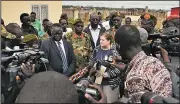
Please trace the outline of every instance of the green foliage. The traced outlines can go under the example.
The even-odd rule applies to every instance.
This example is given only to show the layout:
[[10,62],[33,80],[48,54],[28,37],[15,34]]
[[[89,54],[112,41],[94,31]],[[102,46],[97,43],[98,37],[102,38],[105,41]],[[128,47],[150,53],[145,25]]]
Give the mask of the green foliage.
[[68,28],[73,28],[73,24],[74,20],[73,18],[68,18]]

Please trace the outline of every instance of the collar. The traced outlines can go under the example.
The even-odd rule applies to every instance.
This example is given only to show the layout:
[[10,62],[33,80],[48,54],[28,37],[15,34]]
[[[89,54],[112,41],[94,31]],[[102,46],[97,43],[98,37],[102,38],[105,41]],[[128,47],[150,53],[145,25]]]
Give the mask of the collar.
[[62,38],[59,42],[62,44],[63,44]]
[[75,33],[73,33],[73,37],[74,39],[79,38],[84,38],[84,33],[82,32],[80,36]]
[[34,24],[39,22],[38,18],[37,20],[36,18],[34,22],[30,22],[33,23],[34,23]]
[[[97,29],[101,29],[101,27],[102,26],[98,25]],[[89,24],[89,29],[92,30],[91,24],[90,26]]]
[[63,44],[62,38],[60,41],[56,41],[54,42],[58,44],[58,42],[61,44]]
[[28,29],[35,28],[31,25],[28,27],[23,24],[22,23],[21,28],[26,29]]
[[133,65],[135,62],[144,57],[147,56],[144,51],[141,51],[137,54],[136,54],[130,62],[129,65]]

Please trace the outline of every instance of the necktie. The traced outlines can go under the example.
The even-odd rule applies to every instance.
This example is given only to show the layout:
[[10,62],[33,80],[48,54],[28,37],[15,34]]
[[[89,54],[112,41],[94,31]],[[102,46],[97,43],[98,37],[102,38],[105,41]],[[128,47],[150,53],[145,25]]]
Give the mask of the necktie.
[[64,53],[60,44],[62,43],[58,42],[58,49],[59,49],[62,60],[63,64],[63,73],[67,71],[68,69],[67,59],[66,58]]

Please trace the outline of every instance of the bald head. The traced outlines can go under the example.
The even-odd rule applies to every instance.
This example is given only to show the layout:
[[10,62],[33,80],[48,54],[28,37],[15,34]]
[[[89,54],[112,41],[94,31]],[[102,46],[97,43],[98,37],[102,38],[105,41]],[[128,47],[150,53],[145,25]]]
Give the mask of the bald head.
[[99,15],[95,12],[94,12],[90,14],[90,18],[94,17],[92,16],[97,16]]
[[51,37],[51,30],[53,23],[49,21],[47,21],[44,26],[44,31],[46,31]]
[[90,20],[89,20],[91,24],[91,26],[95,26],[99,25],[100,19],[97,13],[91,13],[90,16]]
[[115,35],[115,41],[117,45],[119,48],[117,49],[118,51],[122,56],[126,54],[126,52],[130,51],[132,48],[137,48],[141,47],[141,42],[139,30],[134,26],[132,25],[124,25],[120,27],[117,31]]
[[144,28],[138,27],[138,29],[139,31],[142,44],[148,43],[147,37],[148,39],[148,33]]
[[77,91],[75,87],[71,81],[65,76],[59,73],[52,71],[45,71],[47,72],[43,72],[36,74],[33,76],[26,82],[19,95],[16,102],[19,103],[78,103],[78,96]]
[[54,24],[50,21],[47,21],[46,24],[48,26],[52,26]]

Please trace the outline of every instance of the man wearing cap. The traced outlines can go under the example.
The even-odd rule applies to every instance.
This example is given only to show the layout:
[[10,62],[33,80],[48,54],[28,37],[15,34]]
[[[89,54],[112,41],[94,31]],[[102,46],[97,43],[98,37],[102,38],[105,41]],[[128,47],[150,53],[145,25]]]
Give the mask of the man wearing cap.
[[153,34],[155,31],[155,29],[154,29],[157,23],[157,18],[155,16],[148,14],[150,13],[146,13],[140,16],[141,20],[141,27],[145,29],[148,33],[149,34]]
[[15,39],[17,37],[15,35],[8,32],[7,32],[5,28],[1,25],[1,37],[7,38],[10,39]]
[[116,30],[121,26],[122,20],[121,16],[119,12],[114,12],[116,13],[112,13],[110,17],[110,22],[109,20],[110,24],[110,29],[105,32],[107,32],[113,36],[114,37]]
[[1,26],[0,24],[1,30],[1,37],[9,39],[15,39],[17,37],[15,35],[10,33],[6,31],[4,21],[1,17]]
[[[7,31],[5,27],[1,24],[0,28],[1,26],[1,50],[6,49],[7,48],[7,44],[6,44],[8,40],[12,40],[16,39],[16,35],[13,34]],[[8,55],[2,54],[0,55],[3,57]],[[8,49],[10,49],[9,47]]]
[[84,30],[84,32],[88,34],[90,36],[91,44],[93,49],[100,44],[100,36],[107,30],[101,25],[99,25],[100,19],[97,13],[92,13],[90,16],[90,20],[89,18],[90,23]]
[[83,32],[83,28],[84,24],[82,20],[80,19],[76,19],[73,24],[74,25],[74,29],[75,29],[73,32],[67,33],[66,37],[68,41],[72,44],[74,52],[76,59],[76,72],[77,72],[85,67],[88,62],[90,56],[92,51],[92,49],[90,37],[87,33]]

